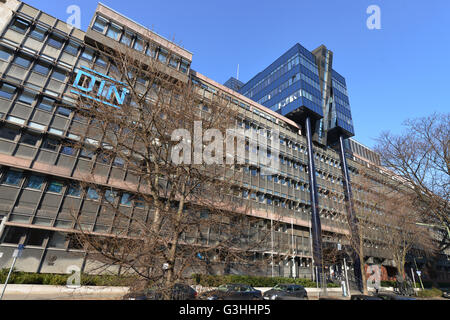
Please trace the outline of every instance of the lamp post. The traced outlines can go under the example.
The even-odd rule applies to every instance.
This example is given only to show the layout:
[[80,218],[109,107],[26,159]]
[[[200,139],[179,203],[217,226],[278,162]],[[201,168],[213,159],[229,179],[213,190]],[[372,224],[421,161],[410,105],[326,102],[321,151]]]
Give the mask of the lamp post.
[[13,255],[13,262],[11,266],[5,282],[2,292],[0,296],[0,300],[2,300],[8,283],[10,277],[13,269],[17,260],[17,259],[21,257],[24,246],[23,244],[19,244],[17,249],[14,250]]

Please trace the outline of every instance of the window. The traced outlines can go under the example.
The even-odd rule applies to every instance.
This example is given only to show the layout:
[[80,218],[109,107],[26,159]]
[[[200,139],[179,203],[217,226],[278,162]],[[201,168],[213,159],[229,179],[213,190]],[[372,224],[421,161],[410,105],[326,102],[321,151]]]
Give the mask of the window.
[[137,197],[134,201],[134,203],[135,207],[140,208],[144,208],[145,206],[145,202],[143,198],[141,197]]
[[164,49],[160,48],[158,58],[159,61],[165,64],[167,61],[167,59],[168,51]]
[[22,125],[25,123],[25,120],[17,117],[12,116],[8,116],[7,119],[9,121],[17,124]]
[[81,193],[81,187],[77,184],[72,184],[68,186],[68,188],[67,195],[76,197],[80,197]]
[[47,111],[51,112],[53,109],[54,104],[55,106],[56,100],[50,98],[44,97],[43,97],[41,101],[38,105],[37,108]]
[[51,181],[48,186],[47,190],[48,192],[61,193],[63,187],[63,183],[58,181]]
[[107,67],[107,63],[103,57],[97,57],[95,64],[99,65],[101,67],[105,68]]
[[131,195],[128,193],[123,193],[121,199],[120,204],[123,205],[130,206],[131,204]]
[[13,51],[6,47],[0,46],[0,59],[8,61],[9,59],[13,53]]
[[30,66],[32,59],[31,57],[23,55],[19,55],[18,57],[17,55],[13,62],[14,63],[21,66],[25,68],[28,68]]
[[15,92],[16,88],[15,86],[12,86],[8,84],[4,83],[3,83],[0,89],[0,97],[6,98],[7,99],[11,99]]
[[46,230],[31,228],[33,229],[29,229],[29,231],[26,244],[28,245],[35,246],[42,246],[44,242],[45,239],[49,236],[50,232],[51,231]]
[[31,32],[30,35],[33,38],[42,42],[44,39],[47,31],[48,30],[42,27],[37,25]]
[[61,152],[63,154],[70,155],[74,155],[75,151],[76,150],[72,147],[68,146],[63,146]]
[[63,107],[58,107],[57,112],[57,114],[59,114],[63,116],[69,117],[71,113],[71,110],[67,108]]
[[155,47],[154,45],[150,43],[147,48],[146,53],[146,55],[151,56],[149,57],[155,58],[156,52]]
[[5,230],[6,237],[5,235],[4,240],[5,243],[18,244],[23,236],[25,236],[26,233],[28,229],[20,227],[13,227],[7,226]]
[[66,46],[64,50],[66,52],[70,54],[70,55],[77,56],[79,48],[81,47],[78,43],[71,41],[66,45]]
[[52,74],[52,78],[60,81],[65,82],[67,75],[64,71],[60,69],[56,69]]
[[11,128],[5,127],[1,127],[0,130],[0,138],[3,138],[9,140],[14,141],[17,135],[18,135],[18,131]]
[[50,70],[50,66],[46,63],[40,61],[38,62],[37,62],[33,68],[33,71],[40,73],[44,75],[48,75]]
[[133,34],[127,31],[123,34],[122,38],[120,42],[125,45],[130,46],[132,41],[133,35]]
[[178,67],[178,59],[174,57],[173,57],[171,58],[170,58],[169,62],[169,66],[175,69],[179,68]]
[[187,73],[189,66],[189,61],[188,61],[184,59],[182,59],[180,66],[180,71],[184,72],[182,73]]
[[92,159],[92,158],[94,154],[94,152],[92,151],[87,151],[87,150],[83,148],[80,153],[80,157],[85,158]]
[[16,31],[21,33],[25,33],[29,26],[30,26],[30,22],[21,18],[16,18],[12,24],[10,28]]
[[124,160],[122,158],[118,157],[116,157],[113,162],[114,167],[115,166],[122,167],[124,166]]
[[110,27],[109,27],[106,35],[114,40],[118,41],[122,32],[122,28],[114,24],[111,24]]
[[41,138],[38,136],[27,133],[26,133],[24,134],[23,134],[20,140],[20,142],[28,145],[35,146],[39,140]]
[[22,94],[19,96],[18,101],[22,102],[23,103],[31,105],[35,99],[36,95],[35,93],[27,90],[24,90]]
[[105,193],[105,198],[107,202],[113,203],[116,196],[117,196],[117,192],[109,190],[106,190]]
[[135,50],[142,51],[144,47],[144,42],[142,38],[137,37],[134,44],[134,48]]
[[93,30],[97,31],[101,33],[103,33],[107,25],[107,20],[99,16],[98,15],[95,21],[93,26]]
[[44,177],[42,176],[33,175],[31,176],[30,176],[26,185],[26,188],[40,190],[42,186],[44,181]]
[[48,44],[58,49],[60,49],[62,46],[64,42],[64,39],[60,36],[56,34],[52,34],[49,38],[48,40]]
[[85,48],[83,54],[82,53],[81,58],[88,61],[92,61],[94,56],[94,50],[89,48]]
[[22,178],[23,173],[19,171],[17,171],[9,170],[6,174],[4,181],[4,184],[10,185],[17,186],[19,185]]
[[97,200],[99,199],[99,196],[96,190],[90,187],[89,186],[87,193],[87,197],[88,199]]
[[52,248],[61,248],[61,249],[65,248],[66,240],[66,235],[65,233],[57,232],[53,232],[53,234],[50,239],[49,243],[49,247]]

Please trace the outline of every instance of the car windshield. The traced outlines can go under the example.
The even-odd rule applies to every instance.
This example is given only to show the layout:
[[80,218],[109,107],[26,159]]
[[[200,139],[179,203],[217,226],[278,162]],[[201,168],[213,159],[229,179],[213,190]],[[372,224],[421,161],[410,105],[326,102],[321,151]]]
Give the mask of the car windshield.
[[238,287],[234,285],[230,285],[224,284],[225,285],[220,285],[218,288],[219,291],[227,292],[230,291],[238,291]]
[[273,289],[279,291],[285,291],[287,290],[287,286],[285,285],[278,285],[280,284],[276,285]]

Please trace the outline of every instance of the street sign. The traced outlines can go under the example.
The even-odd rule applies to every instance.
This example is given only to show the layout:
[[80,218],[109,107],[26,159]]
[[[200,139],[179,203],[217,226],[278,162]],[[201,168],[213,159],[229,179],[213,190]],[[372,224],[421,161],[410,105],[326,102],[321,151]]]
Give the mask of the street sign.
[[22,254],[23,248],[24,250],[24,246],[23,244],[19,244],[18,248],[14,250],[13,254],[13,258],[20,258]]

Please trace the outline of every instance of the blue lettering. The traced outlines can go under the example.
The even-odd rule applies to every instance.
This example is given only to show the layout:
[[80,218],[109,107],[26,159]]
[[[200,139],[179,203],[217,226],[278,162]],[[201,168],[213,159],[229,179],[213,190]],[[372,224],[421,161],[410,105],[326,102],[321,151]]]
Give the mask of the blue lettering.
[[[77,75],[72,86],[80,91],[71,90],[71,92],[85,97],[91,99],[95,100],[114,107],[119,107],[114,105],[109,102],[114,93],[114,97],[118,104],[118,105],[122,105],[125,100],[125,96],[130,92],[126,87],[122,88],[120,93],[115,84],[111,83],[107,83],[106,79],[112,80],[111,82],[122,84],[123,83],[93,70],[91,70],[85,67],[81,67],[93,73],[93,74],[82,70],[77,70]],[[92,92],[97,81],[100,82],[97,92],[96,97],[100,97],[100,99],[86,94]],[[88,77],[90,81],[87,87],[83,86],[84,81],[82,81],[82,76]],[[102,78],[93,75],[96,74],[102,77]],[[101,100],[102,96],[105,100]]]

